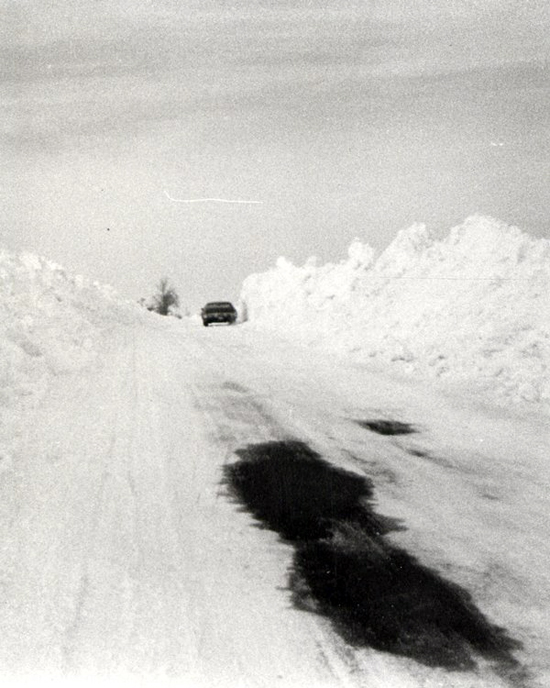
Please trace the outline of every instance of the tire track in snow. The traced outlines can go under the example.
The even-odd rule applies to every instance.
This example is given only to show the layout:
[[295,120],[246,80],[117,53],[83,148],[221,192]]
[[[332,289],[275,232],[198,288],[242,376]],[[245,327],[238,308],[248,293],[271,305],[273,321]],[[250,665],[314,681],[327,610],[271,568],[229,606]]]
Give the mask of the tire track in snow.
[[[90,651],[97,632],[96,623],[100,623],[106,610],[102,609],[116,590],[108,586],[125,589],[125,581],[108,581],[96,563],[107,557],[113,548],[117,532],[112,530],[114,511],[127,502],[129,496],[134,508],[130,524],[127,519],[119,519],[119,528],[123,528],[121,538],[125,536],[129,529],[133,531],[133,539],[137,547],[137,521],[138,495],[131,471],[137,422],[137,394],[136,335],[132,328],[129,341],[125,341],[117,356],[111,363],[110,371],[117,371],[111,378],[110,394],[115,401],[111,408],[109,441],[105,451],[101,453],[101,470],[99,483],[94,500],[94,508],[89,530],[89,540],[75,602],[72,622],[66,627],[61,648],[62,661],[65,671],[75,671],[82,659]],[[129,634],[128,617],[120,607],[117,612],[120,619],[117,629],[117,642]],[[127,595],[121,593],[118,597],[123,607],[131,603]],[[132,563],[129,557],[128,566]]]
[[74,664],[73,657],[78,635],[82,623],[84,608],[89,594],[90,582],[85,566],[85,570],[81,575],[77,591],[72,622],[65,628],[64,639],[61,650],[62,661],[65,671],[73,671],[77,668]]

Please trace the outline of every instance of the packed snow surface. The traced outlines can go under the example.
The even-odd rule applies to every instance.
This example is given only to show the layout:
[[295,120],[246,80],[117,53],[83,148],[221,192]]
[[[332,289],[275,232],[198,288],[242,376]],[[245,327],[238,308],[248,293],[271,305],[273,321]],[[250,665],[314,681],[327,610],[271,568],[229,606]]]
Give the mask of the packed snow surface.
[[402,231],[379,257],[369,245],[357,240],[349,246],[347,259],[335,264],[318,265],[314,257],[299,268],[282,257],[268,272],[251,275],[244,282],[241,295],[243,315],[253,326],[273,330],[296,341],[403,372],[443,379],[489,394],[503,402],[523,402],[550,407],[550,240],[534,239],[518,229],[484,216],[472,216],[441,240],[436,240],[424,225],[418,223]]

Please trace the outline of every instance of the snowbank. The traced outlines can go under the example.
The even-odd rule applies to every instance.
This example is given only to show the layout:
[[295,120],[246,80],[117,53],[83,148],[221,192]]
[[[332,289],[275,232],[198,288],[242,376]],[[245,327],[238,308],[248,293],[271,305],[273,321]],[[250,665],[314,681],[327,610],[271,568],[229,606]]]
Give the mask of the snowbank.
[[71,277],[58,265],[31,254],[15,255],[0,249],[0,411],[4,417],[17,402],[34,395],[41,390],[48,374],[59,374],[84,367],[96,357],[99,345],[107,330],[115,324],[137,318],[139,309],[119,299],[112,288],[89,282],[81,277]]
[[534,239],[516,228],[487,217],[473,216],[452,230],[444,240],[435,240],[424,225],[417,224],[400,232],[388,248],[377,258],[372,248],[356,239],[349,248],[347,259],[337,264],[317,265],[316,259],[310,259],[300,268],[282,258],[266,273],[250,275],[243,283],[241,301],[244,317],[258,327],[270,329],[302,343],[392,367],[401,372],[459,381],[474,389],[483,389],[503,401],[526,401],[550,408],[550,241]]

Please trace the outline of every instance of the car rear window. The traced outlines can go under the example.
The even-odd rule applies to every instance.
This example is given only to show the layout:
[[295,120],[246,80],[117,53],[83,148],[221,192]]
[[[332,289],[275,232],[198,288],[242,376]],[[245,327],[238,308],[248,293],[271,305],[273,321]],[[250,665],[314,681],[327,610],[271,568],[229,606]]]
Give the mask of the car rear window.
[[234,307],[231,303],[225,302],[221,302],[219,303],[211,303],[207,304],[204,308],[205,311],[214,311],[221,312],[219,311],[228,312],[234,312]]

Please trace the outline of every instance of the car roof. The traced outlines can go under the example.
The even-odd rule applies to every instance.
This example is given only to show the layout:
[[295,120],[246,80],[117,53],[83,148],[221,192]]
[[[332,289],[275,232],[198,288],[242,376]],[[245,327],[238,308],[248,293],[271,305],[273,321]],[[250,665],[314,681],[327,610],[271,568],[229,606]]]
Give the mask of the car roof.
[[219,307],[223,306],[227,307],[228,306],[233,307],[233,303],[226,301],[219,301],[217,302],[211,302],[207,303],[204,307],[206,308],[211,307]]

